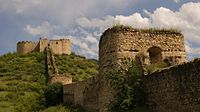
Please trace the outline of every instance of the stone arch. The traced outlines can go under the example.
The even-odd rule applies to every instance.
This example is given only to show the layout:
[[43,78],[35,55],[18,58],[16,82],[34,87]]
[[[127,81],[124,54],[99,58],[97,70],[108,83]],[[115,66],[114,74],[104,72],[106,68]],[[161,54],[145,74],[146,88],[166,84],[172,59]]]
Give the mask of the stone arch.
[[162,62],[162,49],[159,47],[154,46],[150,48],[146,51],[149,52],[149,59],[151,64],[158,63]]

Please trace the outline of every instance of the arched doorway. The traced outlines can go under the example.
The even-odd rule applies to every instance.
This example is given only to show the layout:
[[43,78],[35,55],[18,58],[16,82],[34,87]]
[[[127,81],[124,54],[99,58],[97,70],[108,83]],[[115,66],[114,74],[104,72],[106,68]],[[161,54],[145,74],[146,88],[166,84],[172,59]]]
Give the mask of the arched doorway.
[[162,49],[158,47],[152,46],[154,47],[149,48],[147,52],[149,52],[150,63],[152,64],[157,63],[163,62],[162,61]]

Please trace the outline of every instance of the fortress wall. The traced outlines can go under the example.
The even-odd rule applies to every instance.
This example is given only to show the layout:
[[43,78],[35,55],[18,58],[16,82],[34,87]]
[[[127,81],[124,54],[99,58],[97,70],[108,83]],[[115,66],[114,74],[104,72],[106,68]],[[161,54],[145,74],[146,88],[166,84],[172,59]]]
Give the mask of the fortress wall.
[[151,109],[155,112],[199,112],[200,110],[200,60],[198,59],[199,60],[195,60],[192,62],[186,63],[176,66],[157,72],[153,73],[149,75],[145,76],[146,91],[147,93],[148,103]]
[[50,40],[49,44],[51,49],[52,49],[52,50],[54,54],[58,54],[61,55],[62,53],[62,41],[58,40]]
[[71,84],[64,85],[63,88],[63,101],[68,103],[75,104],[75,100],[74,96],[75,92],[75,83],[71,83]]
[[23,42],[18,42],[17,45],[17,52],[20,54],[24,54],[35,51],[38,51],[38,43],[29,41],[21,41]]
[[62,43],[62,52],[63,54],[67,54],[70,55],[71,53],[71,43],[69,39],[61,39]]

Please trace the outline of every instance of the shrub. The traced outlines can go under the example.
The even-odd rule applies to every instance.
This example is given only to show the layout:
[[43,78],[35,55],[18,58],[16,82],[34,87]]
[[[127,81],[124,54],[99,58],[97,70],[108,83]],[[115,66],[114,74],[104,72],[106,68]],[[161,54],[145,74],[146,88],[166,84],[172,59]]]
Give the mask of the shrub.
[[18,102],[16,108],[15,106],[15,111],[18,112],[34,112],[39,111],[39,110],[44,108],[44,105],[45,101],[43,95],[41,95],[37,93],[29,93],[25,95],[18,98]]
[[[136,63],[135,61],[127,61],[125,60],[119,70],[115,71],[111,71],[106,74],[106,76],[111,86],[116,91],[115,100],[109,103],[108,108],[109,112],[128,112],[139,107],[146,108],[145,99],[146,96],[144,91],[143,89],[143,85],[142,74],[143,76],[142,69]],[[136,110],[135,112],[137,112]]]
[[52,83],[54,84],[49,84],[46,89],[45,93],[46,99],[46,104],[47,108],[49,106],[54,106],[59,104],[62,103],[63,99],[62,98],[63,93],[62,95],[63,92],[62,87],[62,83]]

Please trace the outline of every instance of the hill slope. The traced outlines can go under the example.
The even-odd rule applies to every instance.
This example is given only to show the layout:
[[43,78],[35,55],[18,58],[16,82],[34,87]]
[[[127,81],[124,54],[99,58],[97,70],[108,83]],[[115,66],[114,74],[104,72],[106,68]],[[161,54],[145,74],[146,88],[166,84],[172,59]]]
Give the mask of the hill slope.
[[28,111],[33,110],[37,110],[44,107],[43,105],[39,105],[36,103],[45,103],[44,94],[45,83],[46,79],[44,73],[45,75],[45,55],[42,53],[33,53],[25,55],[20,56],[20,55],[13,53],[15,54],[7,54],[0,57],[0,110],[3,111],[12,111],[17,110],[19,111],[23,109]]
[[[43,53],[31,53],[23,55],[19,55],[15,53],[9,53],[0,57],[0,111],[10,112],[15,111],[37,111],[43,109],[45,109],[45,92],[46,86],[45,63],[46,55]],[[71,55],[55,56],[56,62],[56,64],[59,70],[59,73],[64,74],[69,74],[73,76],[73,80],[75,81],[79,81],[87,78],[97,74],[98,65],[96,61],[92,60],[88,60],[83,57],[73,54]]]
[[55,56],[55,60],[58,70],[59,74],[67,74],[72,76],[73,77],[73,81],[81,81],[88,78],[92,76],[94,76],[98,74],[98,62],[96,60],[86,59],[85,57],[76,55],[72,53],[71,55],[57,55]]

